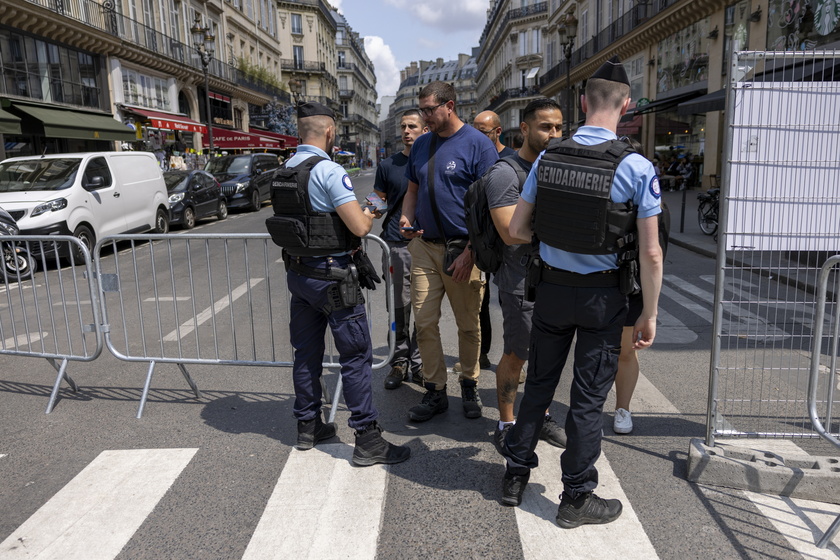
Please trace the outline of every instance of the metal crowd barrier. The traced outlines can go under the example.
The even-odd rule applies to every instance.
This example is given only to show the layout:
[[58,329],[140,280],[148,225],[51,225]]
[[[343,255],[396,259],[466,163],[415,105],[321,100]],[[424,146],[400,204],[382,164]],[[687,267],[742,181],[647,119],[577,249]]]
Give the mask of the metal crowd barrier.
[[[99,241],[94,251],[105,345],[116,358],[130,362],[145,362],[149,364],[137,416],[142,416],[157,363],[175,363],[198,399],[202,395],[187,368],[187,364],[292,367],[293,351],[290,344],[288,314],[290,298],[280,248],[273,244],[268,234],[161,234],[112,236]],[[394,298],[387,244],[373,235],[365,237],[365,245],[378,244],[385,255],[385,282],[376,290],[365,293],[375,355],[384,357],[373,365],[374,370],[386,366],[394,353]],[[326,368],[340,368],[329,337],[328,354],[333,358],[322,365]],[[340,374],[333,395],[340,395],[342,384]],[[336,401],[330,394],[324,383],[326,402]],[[334,419],[336,407],[331,406],[329,421]],[[387,308],[387,322],[380,320]]]
[[[89,362],[96,359],[102,351],[103,341],[97,294],[90,253],[85,246],[72,236],[4,236],[0,240],[4,260],[0,277],[0,354],[44,358],[58,372],[46,410],[49,414],[54,407],[62,381],[66,381],[75,393],[79,388],[67,373],[69,361]],[[16,246],[23,250],[22,255],[29,255],[28,267],[33,265],[37,272],[21,274],[21,269],[9,270],[6,265],[7,251],[14,251]]]
[[[840,313],[835,313],[835,320],[830,326],[829,333],[824,335],[823,322],[826,316],[826,307],[830,305],[837,306],[837,300],[830,304],[827,296],[829,281],[833,275],[834,293],[840,295],[840,254],[828,259],[820,271],[817,296],[817,303],[814,332],[814,339],[808,388],[808,413],[815,431],[825,439],[840,449],[840,426],[832,434],[830,430],[834,421],[833,404],[836,392],[840,390],[836,385],[838,377],[838,357],[840,357]],[[840,517],[839,515],[816,545],[820,548],[825,548],[840,528]],[[827,365],[823,363],[823,342],[824,336],[828,342]],[[823,390],[824,400],[819,400],[821,385]],[[822,416],[817,408],[823,404],[824,410]],[[820,373],[824,373],[824,379],[820,379]]]

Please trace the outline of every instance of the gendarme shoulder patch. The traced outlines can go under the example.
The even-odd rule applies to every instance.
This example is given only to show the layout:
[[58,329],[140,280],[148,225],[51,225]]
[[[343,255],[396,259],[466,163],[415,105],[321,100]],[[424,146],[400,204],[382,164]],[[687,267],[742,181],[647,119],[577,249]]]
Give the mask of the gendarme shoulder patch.
[[651,180],[649,187],[650,192],[657,199],[661,197],[661,192],[660,185],[658,177],[654,176]]
[[350,179],[348,175],[345,174],[342,179],[343,186],[349,191],[353,191],[353,186]]

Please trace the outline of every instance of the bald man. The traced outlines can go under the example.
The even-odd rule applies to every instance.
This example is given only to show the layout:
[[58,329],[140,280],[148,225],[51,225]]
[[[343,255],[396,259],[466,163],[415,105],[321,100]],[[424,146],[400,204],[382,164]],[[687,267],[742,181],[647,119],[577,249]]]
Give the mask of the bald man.
[[515,150],[509,147],[504,146],[500,141],[502,130],[500,118],[495,112],[487,110],[480,113],[476,116],[473,122],[473,126],[488,137],[494,144],[499,154],[500,158],[510,156],[515,154]]

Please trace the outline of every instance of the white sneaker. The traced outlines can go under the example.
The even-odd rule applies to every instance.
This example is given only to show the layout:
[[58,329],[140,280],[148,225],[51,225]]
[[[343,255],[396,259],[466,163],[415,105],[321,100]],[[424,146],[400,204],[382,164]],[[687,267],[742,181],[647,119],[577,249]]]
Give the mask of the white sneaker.
[[631,414],[628,410],[619,407],[615,412],[613,429],[616,434],[627,434],[632,432],[633,428],[633,424]]

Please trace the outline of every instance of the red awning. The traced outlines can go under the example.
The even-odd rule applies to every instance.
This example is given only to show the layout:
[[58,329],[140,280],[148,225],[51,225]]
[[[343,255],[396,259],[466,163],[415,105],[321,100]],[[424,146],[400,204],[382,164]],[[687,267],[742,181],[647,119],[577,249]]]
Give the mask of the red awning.
[[138,114],[147,118],[150,122],[152,127],[167,130],[190,132],[206,133],[206,126],[185,116],[172,113],[161,112],[144,109],[130,108],[125,109],[131,112]]
[[278,133],[256,129],[251,128],[251,133],[259,134],[259,135],[280,141],[284,148],[292,148],[298,146],[298,139],[294,137]]
[[[215,147],[223,149],[282,149],[283,147],[279,139],[270,138],[261,134],[250,133],[238,130],[225,129],[213,127],[212,130]],[[203,145],[208,148],[209,145],[207,135],[203,135]]]

